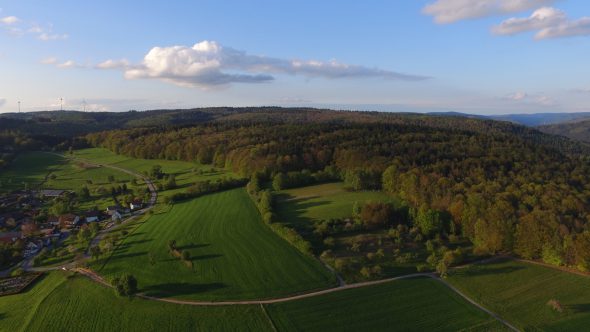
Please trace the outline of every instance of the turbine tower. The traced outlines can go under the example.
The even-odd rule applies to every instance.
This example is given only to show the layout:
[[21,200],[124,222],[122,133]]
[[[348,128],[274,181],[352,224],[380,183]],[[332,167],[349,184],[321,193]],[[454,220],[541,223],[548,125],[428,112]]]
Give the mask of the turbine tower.
[[21,113],[21,101],[18,101],[18,113]]
[[60,98],[60,111],[63,111],[63,98]]

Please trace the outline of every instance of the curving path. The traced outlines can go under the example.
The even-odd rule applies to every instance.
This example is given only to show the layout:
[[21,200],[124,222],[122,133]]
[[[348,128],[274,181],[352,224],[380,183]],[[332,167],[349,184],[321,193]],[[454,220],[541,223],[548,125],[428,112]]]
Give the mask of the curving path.
[[[493,312],[484,307],[450,284],[443,279],[439,278],[435,273],[415,273],[402,276],[372,281],[350,284],[345,284],[344,280],[337,274],[339,285],[333,288],[279,298],[260,300],[224,301],[215,302],[213,301],[195,301],[160,298],[139,294],[135,296],[148,300],[184,305],[199,306],[217,306],[240,305],[261,305],[279,303],[298,300],[342,291],[346,290],[372,286],[399,280],[422,277],[426,277],[434,279],[440,282],[471,304],[489,315],[513,331],[520,331],[520,330]],[[157,191],[155,186],[151,180],[143,175],[120,167],[106,164],[97,164],[81,158],[68,157],[60,154],[55,154],[62,157],[74,160],[78,160],[93,166],[111,168],[131,175],[141,179],[146,183],[151,194],[150,200],[147,207],[141,210],[136,214],[122,222],[126,223],[145,213],[155,205],[157,198]],[[28,268],[32,271],[45,271],[61,269],[75,271],[104,286],[112,288],[112,285],[94,271],[84,268],[76,268],[74,262],[69,264],[48,268]],[[110,229],[112,225],[109,225],[96,236],[91,242],[89,247],[97,245],[104,236]],[[497,259],[497,256],[483,261],[489,261]],[[460,266],[459,268],[463,268],[466,266]]]
[[[161,298],[138,294],[136,296],[143,299],[176,304],[196,306],[218,306],[241,305],[260,305],[280,303],[313,297],[346,290],[372,286],[399,280],[422,277],[428,277],[436,280],[440,282],[474,306],[483,311],[513,331],[518,331],[520,330],[493,312],[484,307],[450,284],[443,279],[439,278],[435,273],[416,273],[397,277],[373,281],[343,285],[333,288],[280,298],[261,300],[223,301],[216,302],[214,301],[196,301],[172,299]],[[93,271],[88,269],[79,268],[73,270],[107,287],[112,288],[112,285],[99,275]]]

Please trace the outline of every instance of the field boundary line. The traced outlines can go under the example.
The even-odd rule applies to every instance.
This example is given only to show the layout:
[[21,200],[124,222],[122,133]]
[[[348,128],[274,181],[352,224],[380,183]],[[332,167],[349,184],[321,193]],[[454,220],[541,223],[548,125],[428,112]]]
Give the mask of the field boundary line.
[[274,323],[274,322],[271,317],[268,313],[264,305],[265,304],[260,304],[260,306],[265,316],[268,320],[270,322],[271,328],[272,326],[273,331],[278,332],[278,331]]

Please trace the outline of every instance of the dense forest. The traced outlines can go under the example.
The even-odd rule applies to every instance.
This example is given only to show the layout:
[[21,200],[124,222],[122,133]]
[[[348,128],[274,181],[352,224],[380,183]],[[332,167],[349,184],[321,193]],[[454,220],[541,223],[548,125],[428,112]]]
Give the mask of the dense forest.
[[538,129],[546,133],[568,137],[575,140],[581,141],[586,143],[590,143],[590,119],[586,118],[575,121],[561,123],[549,125],[540,126]]
[[87,135],[88,144],[107,148],[117,153],[139,158],[156,158],[186,160],[228,168],[246,177],[256,173],[269,180],[283,174],[292,174],[305,170],[310,172],[325,171],[330,179],[336,173],[352,190],[381,189],[399,196],[415,209],[424,211],[431,210],[450,217],[451,227],[439,227],[441,237],[456,234],[468,237],[478,253],[513,253],[526,258],[541,258],[546,262],[574,266],[586,270],[590,269],[590,231],[589,222],[590,166],[586,147],[563,138],[547,135],[535,130],[503,122],[455,117],[323,111],[319,110],[275,111],[264,110],[234,113],[199,125],[170,128],[142,128],[106,131]]

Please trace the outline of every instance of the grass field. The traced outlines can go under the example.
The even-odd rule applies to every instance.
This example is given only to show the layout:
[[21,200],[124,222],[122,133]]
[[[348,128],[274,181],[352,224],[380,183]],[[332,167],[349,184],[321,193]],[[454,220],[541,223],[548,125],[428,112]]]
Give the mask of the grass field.
[[7,169],[0,171],[0,192],[4,192],[21,189],[27,187],[32,189],[40,186],[43,182],[48,174],[60,168],[64,162],[63,158],[52,154],[35,152],[21,154],[11,163]]
[[259,306],[215,307],[198,307],[154,302],[136,298],[130,299],[117,297],[113,290],[97,284],[84,277],[66,277],[62,272],[53,272],[24,293],[0,298],[0,331],[198,331],[271,331],[269,320]]
[[183,191],[194,182],[208,180],[212,181],[224,177],[236,177],[233,173],[225,170],[213,167],[209,165],[203,165],[196,163],[172,160],[148,159],[137,159],[115,154],[107,149],[99,148],[86,149],[78,150],[74,152],[75,157],[84,159],[99,164],[106,164],[116,166],[143,174],[151,172],[153,166],[158,165],[162,167],[162,171],[167,174],[174,174],[177,182],[178,188],[173,190],[162,191],[159,195],[164,196],[172,195],[177,192]]
[[32,286],[23,293],[8,296],[0,297],[0,331],[20,331],[32,321],[36,319],[35,313],[46,297],[57,287],[66,280],[60,273],[55,273],[49,275],[43,276]]
[[279,331],[456,331],[460,330],[481,331],[504,331],[504,327],[490,316],[469,304],[438,281],[427,278],[417,278],[396,281],[374,286],[337,292],[321,296],[277,304],[268,305],[267,310],[273,321]]
[[381,192],[375,191],[352,192],[344,190],[343,183],[330,183],[282,191],[279,194],[279,202],[277,211],[280,216],[282,221],[297,227],[307,226],[315,219],[346,218],[352,216],[352,209],[355,202],[362,204],[369,201],[380,201],[398,203],[394,198]]
[[[580,331],[587,330],[590,325],[590,278],[569,273],[554,269],[532,264],[513,261],[502,261],[482,265],[478,265],[454,272],[449,279],[451,283],[477,301],[523,330],[566,331]],[[561,314],[548,307],[547,302],[552,299],[558,300],[565,309]]]
[[[137,277],[141,291],[153,296],[208,300],[246,299],[267,298],[327,287],[335,284],[335,279],[319,262],[304,256],[286,242],[278,237],[261,221],[258,211],[243,188],[202,197],[175,205],[169,212],[155,215],[143,224],[118,247],[104,266],[99,272],[107,277],[123,272],[129,272]],[[189,251],[194,267],[190,268],[168,252],[167,242],[174,239],[180,249]],[[155,257],[155,264],[151,265],[149,257],[150,252]]]

